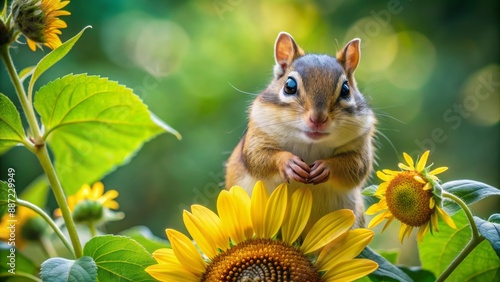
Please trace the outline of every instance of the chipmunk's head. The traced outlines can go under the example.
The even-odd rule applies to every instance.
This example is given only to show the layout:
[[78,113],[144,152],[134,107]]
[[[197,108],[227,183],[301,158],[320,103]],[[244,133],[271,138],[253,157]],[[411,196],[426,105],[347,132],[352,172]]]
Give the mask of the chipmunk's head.
[[[306,54],[288,33],[283,32],[278,35],[275,45],[275,57],[274,78],[270,85],[259,97],[258,102],[266,109],[257,114],[253,118],[262,119],[263,124],[285,124],[286,135],[293,135],[297,141],[314,142],[327,142],[336,147],[344,144],[361,135],[373,127],[375,121],[372,111],[367,105],[363,96],[357,89],[354,73],[359,62],[360,56],[360,39],[354,39],[349,42],[333,57],[328,55]],[[277,126],[272,126],[272,130],[277,130]],[[264,122],[267,118],[275,121],[270,121]]]

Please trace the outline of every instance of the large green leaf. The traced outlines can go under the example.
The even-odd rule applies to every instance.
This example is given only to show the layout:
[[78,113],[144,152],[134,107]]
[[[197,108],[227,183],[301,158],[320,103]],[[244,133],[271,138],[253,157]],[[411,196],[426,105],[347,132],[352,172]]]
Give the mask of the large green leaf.
[[97,272],[96,265],[92,258],[87,256],[83,256],[76,260],[71,260],[59,257],[51,258],[43,262],[41,266],[41,272],[40,274],[43,281],[52,282],[92,282],[97,280]]
[[17,110],[15,106],[12,102],[8,97],[1,93],[0,94],[0,149],[4,152],[9,148],[21,143],[25,143],[25,135],[19,112]]
[[65,42],[60,46],[43,57],[34,68],[32,76],[29,83],[29,92],[31,92],[36,81],[43,73],[60,60],[71,50],[74,45],[78,40],[86,29],[90,27],[89,25],[81,30],[78,34],[73,37]]
[[166,240],[164,240],[153,235],[149,228],[145,226],[136,226],[129,229],[122,231],[120,234],[131,238],[136,241],[144,247],[148,252],[152,253],[156,250],[162,248],[171,248],[170,243]]
[[[487,197],[497,195],[495,196],[500,196],[500,189],[496,188],[484,183],[476,181],[470,180],[459,180],[447,182],[442,185],[443,189],[450,193],[455,195],[462,199],[467,205],[469,205]],[[455,202],[448,199],[446,199],[443,206],[446,211],[451,215],[455,214],[460,208]]]
[[55,157],[55,166],[65,191],[70,195],[75,193],[83,184],[90,183],[100,179],[118,165],[128,161],[141,146],[145,142],[160,133],[165,132],[164,128],[153,121],[147,108],[137,96],[133,94],[132,90],[107,79],[98,77],[82,75],[69,75],[51,82],[39,90],[35,97],[35,107],[40,115],[45,128],[44,138],[48,141]]
[[[428,233],[419,245],[420,260],[424,269],[430,270],[437,277],[447,268],[454,258],[458,255],[468,242],[471,236],[471,230],[464,211],[460,211],[452,217],[457,227],[456,231],[445,224],[439,226],[440,231],[433,234]],[[500,260],[495,253],[488,241],[483,241],[471,252],[453,272],[449,277],[447,281],[492,281],[497,274],[497,270],[500,266]]]
[[481,235],[485,237],[490,243],[492,247],[495,251],[498,257],[500,258],[500,224],[486,221],[478,217],[474,217],[477,227]]
[[132,239],[123,236],[107,235],[94,237],[84,246],[84,255],[92,257],[97,265],[98,281],[104,282],[107,281],[132,281],[136,282],[145,281],[155,281],[150,275],[145,272],[145,268],[156,263],[155,259],[148,253],[144,247]]
[[369,278],[373,281],[400,281],[404,282],[413,281],[409,276],[397,267],[380,255],[376,253],[367,246],[360,254],[358,257],[365,258],[375,261],[379,266],[377,270],[369,275]]
[[408,267],[400,266],[399,268],[403,271],[415,281],[422,282],[433,282],[437,279],[436,278],[433,273],[420,267]]

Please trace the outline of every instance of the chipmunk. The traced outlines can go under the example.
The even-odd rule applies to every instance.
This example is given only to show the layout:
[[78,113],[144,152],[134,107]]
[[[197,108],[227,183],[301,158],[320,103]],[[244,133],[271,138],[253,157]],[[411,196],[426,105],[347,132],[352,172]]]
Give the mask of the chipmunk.
[[256,182],[261,179],[270,192],[283,182],[289,182],[288,186],[292,191],[304,185],[310,186],[313,194],[313,206],[308,227],[329,212],[345,208],[353,210],[356,216],[355,228],[364,226],[364,206],[361,192],[361,188],[372,170],[374,150],[372,145],[376,121],[375,116],[357,87],[354,76],[360,57],[360,39],[353,39],[333,57],[328,55],[305,54],[289,33],[280,32],[276,40],[274,50],[276,64],[274,68],[274,77],[268,87],[258,95],[251,105],[247,130],[226,163],[226,190],[235,185],[242,186],[250,195]]

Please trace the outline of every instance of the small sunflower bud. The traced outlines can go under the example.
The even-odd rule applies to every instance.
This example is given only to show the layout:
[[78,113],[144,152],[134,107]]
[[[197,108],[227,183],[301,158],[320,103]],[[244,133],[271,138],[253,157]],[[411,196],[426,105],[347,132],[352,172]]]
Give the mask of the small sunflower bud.
[[36,216],[28,219],[21,228],[21,235],[24,240],[29,241],[38,241],[42,237],[45,232],[45,231],[48,226],[47,222],[42,218],[38,216]]
[[102,219],[103,215],[103,208],[102,204],[96,201],[90,200],[84,200],[76,205],[73,214],[73,218],[77,223],[88,222],[96,222]]
[[11,7],[12,15],[15,26],[27,38],[28,44],[31,50],[35,51],[38,44],[42,43],[46,46],[52,49],[59,47],[62,43],[58,36],[62,32],[58,29],[66,27],[66,23],[57,17],[71,14],[67,11],[59,10],[69,3],[69,1],[53,0],[14,0]]
[[44,33],[46,21],[46,16],[41,6],[41,0],[17,0],[12,3],[12,14],[16,29],[17,28],[28,38],[36,42],[46,43]]

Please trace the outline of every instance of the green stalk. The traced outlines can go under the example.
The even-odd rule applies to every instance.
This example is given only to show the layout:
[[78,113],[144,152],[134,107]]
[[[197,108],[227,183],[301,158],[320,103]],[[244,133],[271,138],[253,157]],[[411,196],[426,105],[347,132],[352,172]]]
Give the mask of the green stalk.
[[56,224],[42,209],[35,205],[27,201],[18,198],[17,200],[17,204],[28,208],[34,211],[38,214],[49,224],[56,234],[61,240],[63,243],[74,256],[73,249],[70,243]]
[[458,197],[450,193],[443,192],[443,197],[449,198],[457,203],[465,212],[472,230],[472,237],[466,246],[437,279],[436,282],[440,282],[445,281],[448,277],[475,248],[477,246],[482,242],[485,238],[480,235],[473,217],[472,213],[467,205]]
[[79,240],[77,231],[68,206],[67,204],[65,195],[52,163],[35,115],[35,113],[30,101],[28,101],[24,88],[21,83],[16,71],[8,49],[8,45],[5,45],[0,48],[1,55],[14,86],[30,128],[35,148],[30,148],[37,156],[44,171],[48,178],[51,187],[58,205],[61,210],[73,247],[75,257],[78,258],[82,256],[82,248]]
[[10,274],[12,273],[6,272],[0,273],[0,278],[5,277],[8,279],[9,278],[16,277],[20,277],[33,281],[37,282],[41,282],[43,281],[39,278],[31,274],[19,271],[16,271],[15,274]]

